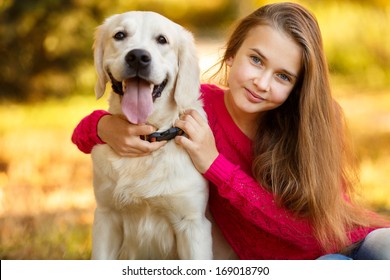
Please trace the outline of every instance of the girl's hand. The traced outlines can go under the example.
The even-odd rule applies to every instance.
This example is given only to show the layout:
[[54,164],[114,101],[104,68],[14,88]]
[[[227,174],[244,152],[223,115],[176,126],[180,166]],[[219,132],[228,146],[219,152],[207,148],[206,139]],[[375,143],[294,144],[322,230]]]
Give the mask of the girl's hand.
[[189,110],[182,115],[179,120],[176,121],[175,126],[181,128],[187,136],[177,136],[175,139],[176,143],[182,146],[188,153],[198,171],[203,174],[207,171],[219,154],[215,143],[215,139],[211,130],[208,124],[196,110]]
[[98,122],[97,132],[100,139],[106,143],[119,155],[125,157],[139,157],[148,155],[165,145],[166,141],[156,142],[151,143],[140,138],[140,136],[149,135],[157,130],[151,125],[137,125],[129,123],[127,120],[118,115],[105,115]]

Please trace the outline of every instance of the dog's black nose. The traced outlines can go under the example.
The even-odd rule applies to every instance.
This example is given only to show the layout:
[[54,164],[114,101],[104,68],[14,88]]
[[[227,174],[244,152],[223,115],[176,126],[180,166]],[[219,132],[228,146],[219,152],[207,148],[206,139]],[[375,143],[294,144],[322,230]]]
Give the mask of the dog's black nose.
[[141,49],[135,49],[129,52],[128,52],[125,58],[126,61],[128,65],[132,68],[136,70],[143,69],[149,66],[151,62],[151,56],[149,52],[145,50]]

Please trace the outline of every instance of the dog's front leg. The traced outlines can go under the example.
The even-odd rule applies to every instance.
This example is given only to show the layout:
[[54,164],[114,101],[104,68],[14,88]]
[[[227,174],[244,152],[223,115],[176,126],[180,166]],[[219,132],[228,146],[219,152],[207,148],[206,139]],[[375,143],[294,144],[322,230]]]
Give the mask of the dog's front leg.
[[169,204],[171,208],[169,217],[172,223],[175,232],[177,245],[177,250],[179,258],[183,260],[200,260],[213,259],[212,244],[211,223],[205,216],[205,211],[207,200],[203,196],[198,193],[194,192],[194,195],[186,196],[177,196],[169,199]]
[[102,259],[100,260],[118,259],[121,247],[123,242],[122,225],[122,218],[121,214],[109,208],[98,207],[95,211],[95,215],[94,219],[92,237],[92,259]]
[[197,217],[183,217],[180,222],[176,224],[175,228],[177,241],[177,247],[179,258],[182,259],[200,260],[213,259],[212,247],[211,228],[211,224],[206,218],[201,215]]

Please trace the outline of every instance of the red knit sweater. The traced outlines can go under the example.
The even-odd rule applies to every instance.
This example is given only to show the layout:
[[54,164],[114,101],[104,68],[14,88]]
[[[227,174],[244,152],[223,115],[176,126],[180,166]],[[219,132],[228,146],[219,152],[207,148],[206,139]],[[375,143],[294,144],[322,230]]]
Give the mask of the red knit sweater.
[[[325,253],[314,237],[311,225],[307,220],[296,217],[284,209],[277,206],[271,193],[266,190],[253,179],[251,169],[253,158],[252,142],[235,124],[225,107],[222,89],[212,85],[202,85],[201,89],[203,97],[205,110],[208,116],[209,124],[214,134],[218,150],[220,154],[204,175],[210,182],[210,191],[209,204],[210,210],[216,222],[223,234],[238,256],[242,259],[314,259]],[[84,153],[89,153],[94,145],[102,142],[97,136],[96,129],[98,120],[108,112],[95,110],[92,114],[83,119],[73,132],[72,140]],[[351,244],[364,238],[372,229],[359,228],[350,233]]]

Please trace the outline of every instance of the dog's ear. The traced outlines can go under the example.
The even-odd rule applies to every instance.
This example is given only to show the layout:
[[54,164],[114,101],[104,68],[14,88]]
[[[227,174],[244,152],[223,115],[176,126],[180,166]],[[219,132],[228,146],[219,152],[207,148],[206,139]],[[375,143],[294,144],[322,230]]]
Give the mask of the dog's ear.
[[199,98],[200,92],[200,71],[198,58],[193,35],[188,31],[181,27],[180,36],[181,40],[179,44],[179,67],[174,96],[174,98],[181,112],[191,107],[194,103]]
[[104,47],[105,24],[103,24],[96,29],[95,35],[95,39],[93,47],[94,51],[94,63],[97,74],[97,81],[95,85],[95,94],[97,99],[98,99],[103,96],[106,88],[106,85],[108,81],[108,79],[104,71],[103,65]]

